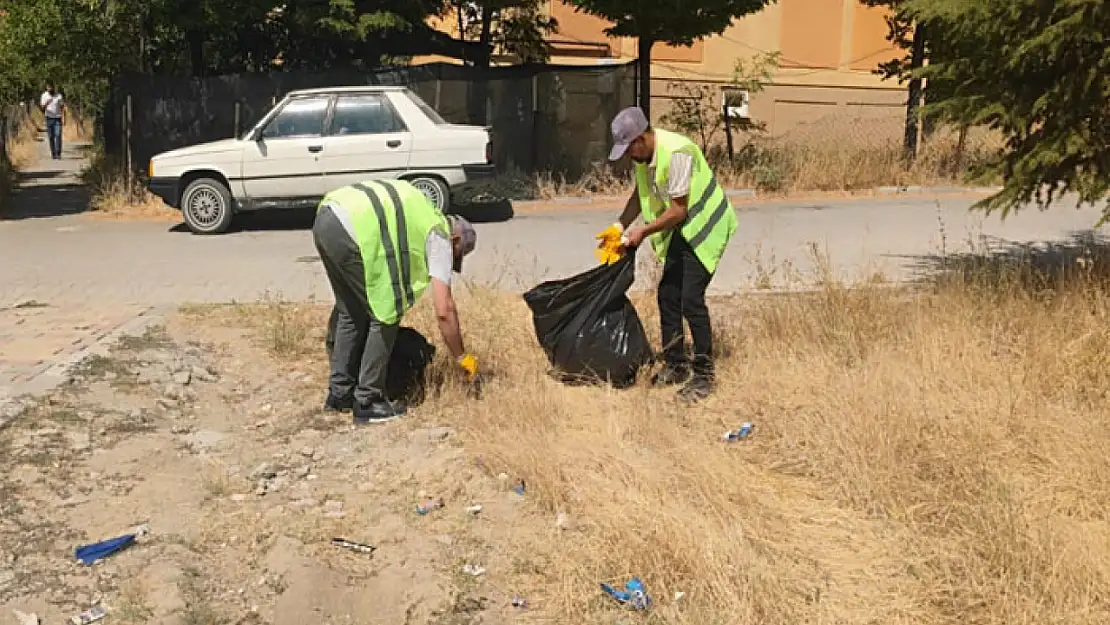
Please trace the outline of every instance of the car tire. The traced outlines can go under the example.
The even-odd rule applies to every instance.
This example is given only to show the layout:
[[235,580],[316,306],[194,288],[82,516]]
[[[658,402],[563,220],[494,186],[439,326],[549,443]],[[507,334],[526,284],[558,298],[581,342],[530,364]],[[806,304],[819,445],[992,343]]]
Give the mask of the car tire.
[[450,210],[450,192],[448,187],[443,181],[438,178],[427,176],[422,176],[409,179],[409,182],[426,196],[439,211],[445,214]]
[[194,234],[205,235],[220,234],[228,231],[233,218],[232,199],[230,191],[226,185],[217,180],[202,177],[189,184],[182,195],[180,205],[185,224]]

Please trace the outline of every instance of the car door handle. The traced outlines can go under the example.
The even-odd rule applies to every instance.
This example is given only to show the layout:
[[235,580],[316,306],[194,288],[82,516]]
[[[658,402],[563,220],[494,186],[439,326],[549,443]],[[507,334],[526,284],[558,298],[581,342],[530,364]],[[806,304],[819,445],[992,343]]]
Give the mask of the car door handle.
[[402,141],[400,140],[389,140],[386,144],[388,147],[393,148],[399,147],[402,143]]
[[322,151],[324,146],[320,145],[313,145],[308,147],[308,151],[314,153],[318,153]]

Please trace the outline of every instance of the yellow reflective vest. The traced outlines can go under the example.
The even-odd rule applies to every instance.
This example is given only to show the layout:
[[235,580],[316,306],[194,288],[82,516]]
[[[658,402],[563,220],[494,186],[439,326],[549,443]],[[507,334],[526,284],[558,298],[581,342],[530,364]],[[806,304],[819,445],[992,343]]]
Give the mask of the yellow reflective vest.
[[444,235],[450,237],[450,228],[446,218],[420,190],[403,180],[378,180],[346,186],[332,191],[325,196],[318,207],[327,204],[339,205],[349,216],[364,267],[367,299],[374,317],[385,325],[397,324],[431,283],[426,255],[426,241],[433,229],[440,229]]
[[[676,231],[684,237],[708,272],[715,272],[729,240],[737,229],[738,219],[725,191],[717,182],[702,151],[694,142],[679,134],[656,128],[655,133],[656,148],[655,159],[656,166],[654,183],[658,189],[667,189],[672,155],[679,152],[688,154],[693,158],[687,217],[684,223],[675,230],[657,233],[649,238],[659,260],[665,262],[671,238]],[[659,217],[667,208],[652,191],[651,168],[646,164],[634,163],[634,172],[644,223],[650,223]]]

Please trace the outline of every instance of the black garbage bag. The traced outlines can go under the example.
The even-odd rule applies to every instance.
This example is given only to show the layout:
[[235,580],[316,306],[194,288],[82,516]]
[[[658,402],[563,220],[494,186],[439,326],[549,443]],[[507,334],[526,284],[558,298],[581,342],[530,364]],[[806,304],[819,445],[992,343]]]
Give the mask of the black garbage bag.
[[604,265],[567,279],[544,282],[525,293],[524,298],[532,313],[536,336],[560,379],[569,383],[592,383],[607,382],[618,388],[625,388],[634,384],[640,368],[652,361],[653,356],[646,332],[636,310],[626,295],[635,278],[635,254],[630,252],[614,265]]
[[[434,360],[436,349],[422,334],[413,328],[402,326],[398,331],[388,365],[385,392],[390,399],[401,399],[414,403],[423,399],[427,381],[427,368]],[[338,313],[334,306],[329,319],[325,342],[329,361],[334,344]]]

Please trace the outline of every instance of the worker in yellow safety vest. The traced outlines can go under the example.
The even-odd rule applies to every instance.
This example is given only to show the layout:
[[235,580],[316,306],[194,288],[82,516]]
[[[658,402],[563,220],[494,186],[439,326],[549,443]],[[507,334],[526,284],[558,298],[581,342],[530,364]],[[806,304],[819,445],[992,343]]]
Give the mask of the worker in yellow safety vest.
[[[617,161],[627,154],[633,162],[636,186],[617,222],[598,235],[603,259],[616,250],[637,248],[646,237],[664,268],[658,291],[658,299],[665,365],[652,379],[656,386],[684,385],[679,392],[680,399],[693,403],[709,396],[715,387],[711,323],[706,301],[706,291],[730,239],[736,230],[738,220],[724,190],[718,183],[701,149],[687,137],[665,130],[652,128],[642,110],[633,107],[622,110],[611,123],[614,145],[609,160]],[[693,362],[686,355],[683,318],[689,323],[693,345]],[[630,227],[637,216],[642,216],[644,226]]]
[[457,311],[451,289],[452,273],[461,271],[463,258],[475,248],[476,234],[472,225],[460,216],[444,216],[419,189],[404,180],[375,180],[339,188],[328,193],[319,204],[313,228],[314,241],[335,296],[337,319],[325,411],[353,412],[355,424],[380,423],[403,416],[407,407],[395,398],[387,398],[384,391],[388,364],[401,319],[430,285],[439,327],[449,351],[470,380],[477,378],[477,359],[464,351]]

